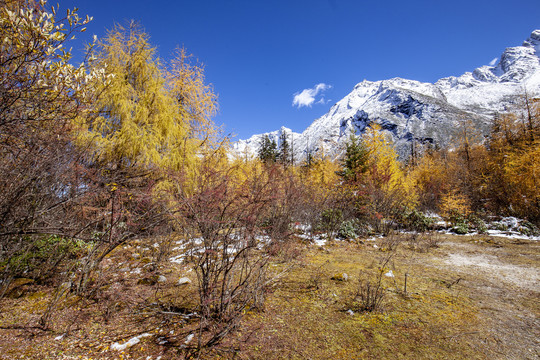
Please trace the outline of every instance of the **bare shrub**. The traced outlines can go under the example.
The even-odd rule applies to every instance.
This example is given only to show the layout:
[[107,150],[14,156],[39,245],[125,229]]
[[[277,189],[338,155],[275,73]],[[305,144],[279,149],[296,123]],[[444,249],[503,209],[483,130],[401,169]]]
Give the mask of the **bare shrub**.
[[425,233],[414,233],[408,235],[406,240],[408,248],[415,251],[422,252],[428,252],[430,249],[439,247],[441,240],[441,236],[436,232],[427,232]]
[[322,284],[323,280],[326,276],[327,272],[327,266],[329,265],[329,261],[327,259],[327,261],[323,263],[314,269],[310,274],[310,276],[308,282],[308,289],[312,289],[319,290]]
[[390,233],[382,239],[380,249],[382,250],[380,251],[395,252],[397,248],[399,245],[403,240],[400,236],[394,233]]
[[385,297],[386,289],[383,283],[384,274],[390,270],[387,267],[395,252],[390,252],[380,260],[378,268],[375,274],[362,272],[360,273],[357,287],[348,301],[346,305],[348,309],[357,312],[369,312],[380,311]]
[[[74,120],[85,112],[94,94],[87,84],[97,77],[86,73],[84,66],[77,68],[69,65],[70,52],[64,50],[71,37],[81,30],[90,19],[79,18],[76,11],[66,13],[68,17],[61,19],[47,9],[44,2],[4,1],[0,13],[2,25],[0,32],[3,42],[0,58],[0,254],[0,293],[3,293],[13,278],[26,274],[43,282],[71,256],[71,244],[76,241],[84,241],[82,232],[89,227],[89,223],[81,223],[72,215],[83,207],[82,196],[95,189],[84,179],[89,170],[83,162],[82,151],[74,147],[75,131],[72,124]],[[63,26],[65,31],[54,30]]]
[[306,193],[298,179],[291,172],[276,164],[266,164],[265,169],[266,177],[268,178],[266,187],[269,194],[272,194],[272,201],[268,202],[265,208],[265,213],[263,220],[262,227],[267,235],[274,241],[286,241],[294,231],[291,227],[292,222],[299,218],[303,210],[301,207],[301,200]]
[[264,218],[268,216],[267,209],[277,197],[271,185],[272,179],[263,171],[244,173],[238,168],[220,169],[210,159],[188,183],[185,179],[178,179],[172,194],[175,206],[173,213],[174,219],[183,231],[187,240],[191,242],[190,246],[198,281],[200,318],[196,352],[217,345],[232,331],[238,326],[245,308],[260,308],[264,301],[264,294],[269,283],[267,268],[270,257],[264,248],[270,241],[263,228]]
[[86,286],[91,273],[95,270],[104,258],[117,248],[135,237],[154,236],[170,233],[168,212],[164,202],[158,200],[153,194],[153,182],[143,175],[139,176],[133,172],[128,176],[123,172],[107,179],[104,188],[100,192],[89,194],[86,198],[86,204],[96,204],[88,215],[83,212],[77,213],[87,225],[82,234],[85,234],[90,244],[87,252],[80,260],[80,264],[76,269],[76,276],[72,279],[76,292],[80,294],[86,291]]
[[396,228],[398,221],[406,208],[407,200],[406,194],[404,192],[400,187],[396,187],[389,189],[382,188],[378,185],[368,183],[367,190],[367,199],[368,205],[363,208],[367,210],[363,215],[367,218],[368,222],[376,233],[389,234],[392,230]]
[[424,240],[425,246],[429,249],[434,248],[438,248],[440,244],[441,240],[441,235],[435,232],[430,232],[423,234],[422,239]]

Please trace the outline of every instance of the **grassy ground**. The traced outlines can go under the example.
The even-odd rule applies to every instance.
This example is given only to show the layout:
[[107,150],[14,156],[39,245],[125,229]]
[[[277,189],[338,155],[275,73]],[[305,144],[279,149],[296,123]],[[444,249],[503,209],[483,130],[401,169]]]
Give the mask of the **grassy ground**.
[[[240,327],[216,350],[203,354],[203,358],[276,359],[540,359],[539,243],[483,236],[458,236],[443,235],[423,236],[401,235],[390,239],[363,240],[355,242],[331,242],[323,247],[298,242],[296,249],[287,259],[276,259],[270,270],[277,274],[290,269],[269,291],[263,311],[247,311]],[[159,359],[182,358],[184,344],[194,325],[193,319],[185,315],[196,309],[197,292],[194,284],[177,286],[178,278],[185,276],[195,278],[184,265],[167,262],[154,266],[157,249],[140,242],[118,251],[104,262],[102,272],[94,279],[96,292],[83,298],[62,296],[53,301],[59,287],[22,282],[8,297],[0,300],[0,359]],[[371,312],[360,312],[362,303],[355,296],[368,280],[375,284],[380,275],[383,298],[379,309]],[[113,343],[122,343],[144,333],[149,333],[136,344],[123,350],[110,350]],[[38,322],[49,308],[53,309],[45,330]],[[165,276],[166,281],[154,283],[158,274]],[[384,276],[391,270],[394,277]]]

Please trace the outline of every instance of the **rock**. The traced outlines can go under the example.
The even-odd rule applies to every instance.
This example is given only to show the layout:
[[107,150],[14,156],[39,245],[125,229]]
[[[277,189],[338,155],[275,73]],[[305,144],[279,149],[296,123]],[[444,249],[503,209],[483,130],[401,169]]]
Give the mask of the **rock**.
[[152,285],[156,284],[157,281],[156,280],[154,277],[146,277],[139,279],[137,282],[138,285]]
[[141,263],[143,264],[147,264],[152,263],[152,259],[149,257],[145,257],[141,259]]
[[25,285],[32,283],[34,283],[34,279],[26,278],[15,278],[10,285],[13,288],[19,287]]
[[177,284],[178,285],[187,285],[191,283],[192,281],[187,277],[184,277],[180,278]]
[[331,277],[332,280],[341,281],[347,281],[348,279],[348,275],[345,273],[338,273]]
[[7,291],[6,292],[6,296],[10,298],[19,298],[23,296],[27,293],[29,285],[34,283],[34,280],[29,278],[18,278],[13,280],[9,286]]
[[157,279],[158,284],[159,283],[163,283],[167,281],[166,277],[162,275],[159,275]]

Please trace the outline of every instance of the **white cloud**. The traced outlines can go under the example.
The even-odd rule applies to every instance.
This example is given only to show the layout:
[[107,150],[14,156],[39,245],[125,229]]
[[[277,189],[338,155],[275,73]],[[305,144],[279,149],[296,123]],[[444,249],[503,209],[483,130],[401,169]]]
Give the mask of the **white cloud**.
[[489,64],[490,66],[494,66],[498,61],[498,58],[494,58]]
[[[322,83],[318,83],[315,87],[303,90],[294,94],[292,105],[300,108],[304,106],[311,107],[312,103],[324,103],[324,99],[323,92],[331,88],[333,86]],[[320,96],[319,100],[316,102],[316,98],[319,94]]]

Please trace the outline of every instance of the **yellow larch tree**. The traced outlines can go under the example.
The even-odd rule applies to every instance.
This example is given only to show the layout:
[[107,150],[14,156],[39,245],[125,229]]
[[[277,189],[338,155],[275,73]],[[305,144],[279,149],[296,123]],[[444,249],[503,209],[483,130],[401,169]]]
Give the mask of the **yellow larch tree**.
[[210,84],[205,83],[204,68],[192,56],[188,54],[186,49],[182,47],[177,49],[173,58],[166,72],[167,87],[171,94],[186,113],[190,125],[191,137],[200,140],[202,146],[214,147],[222,142],[219,136],[220,132],[211,118],[216,114],[218,109],[217,96],[214,92]]
[[415,206],[416,202],[416,196],[411,182],[407,180],[402,169],[392,142],[381,130],[380,125],[374,124],[367,129],[363,137],[363,142],[369,153],[368,168],[367,170],[368,178],[374,187],[382,191],[388,196],[395,196],[398,191],[403,197],[404,205],[411,207]]
[[[83,119],[80,141],[84,145],[89,144],[95,162],[114,168],[135,168],[179,170],[189,168],[196,160],[195,154],[200,141],[196,141],[193,126],[194,111],[198,112],[197,119],[205,118],[207,129],[210,121],[209,116],[213,115],[212,104],[216,99],[200,99],[199,94],[190,99],[188,95],[202,85],[198,83],[187,89],[181,89],[185,81],[176,82],[169,76],[172,82],[168,83],[167,74],[156,55],[156,50],[149,43],[148,36],[136,25],[131,24],[128,28],[117,26],[109,32],[105,40],[99,42],[95,54],[95,60],[90,63],[95,68],[102,68],[108,76],[108,81],[96,85],[100,94],[93,107],[94,111],[91,116]],[[202,110],[196,110],[197,102],[205,102]],[[175,68],[172,73],[181,74],[182,68]]]
[[416,166],[410,166],[407,176],[407,181],[413,185],[418,196],[419,205],[422,210],[427,210],[438,211],[442,195],[448,192],[449,186],[447,167],[443,158],[436,152],[426,152],[419,160]]

